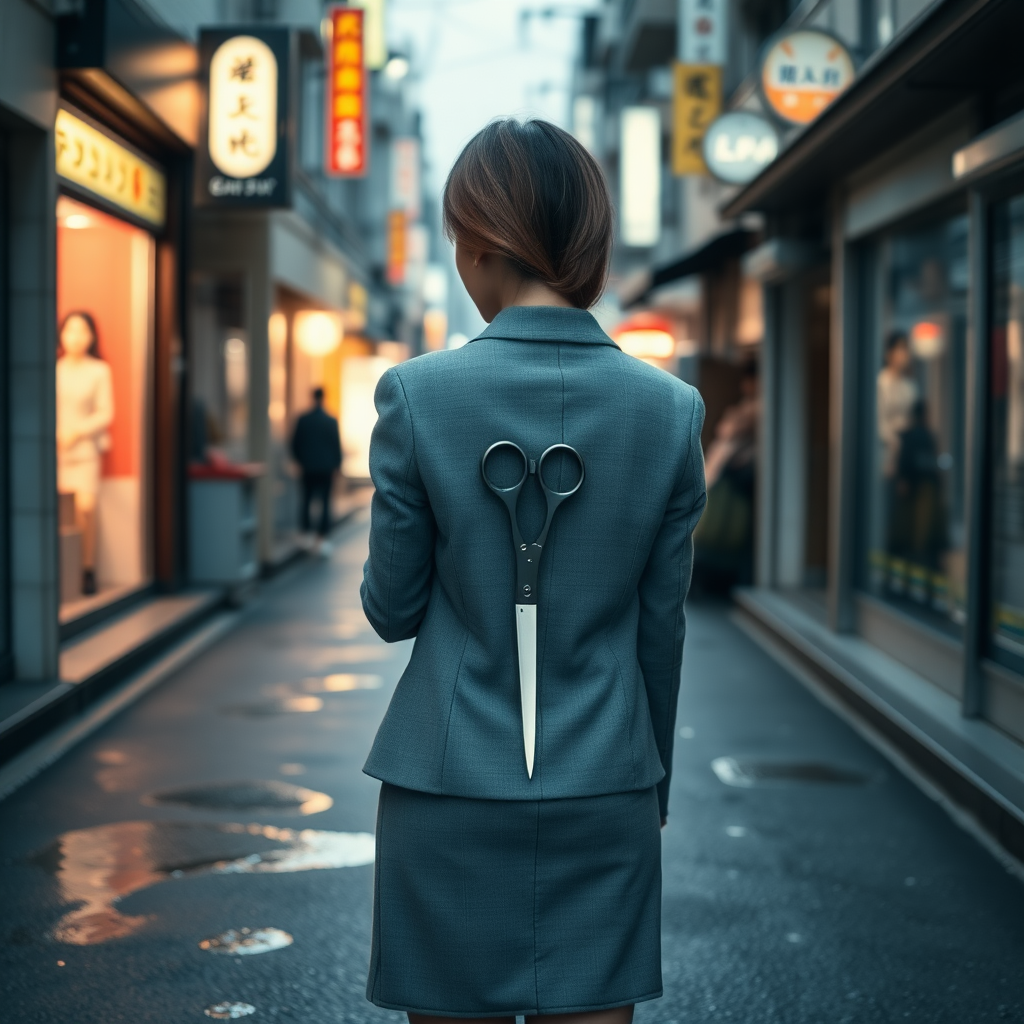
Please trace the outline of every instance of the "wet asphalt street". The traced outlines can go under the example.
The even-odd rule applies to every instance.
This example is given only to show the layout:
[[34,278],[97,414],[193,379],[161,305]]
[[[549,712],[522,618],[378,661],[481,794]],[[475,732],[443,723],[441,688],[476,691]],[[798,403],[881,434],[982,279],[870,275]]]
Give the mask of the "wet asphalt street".
[[[182,1022],[230,1018],[232,1003],[255,1007],[249,1021],[350,1022],[404,1020],[402,1015],[376,1009],[363,998],[371,915],[372,839],[378,785],[359,770],[412,645],[380,643],[363,619],[357,593],[368,533],[365,519],[344,529],[330,563],[306,565],[275,582],[227,638],[0,804],[2,1024]],[[664,833],[664,998],[638,1008],[639,1022],[951,1022],[1024,1021],[1024,885],[736,628],[723,607],[697,604],[690,611],[670,822]],[[764,765],[815,764],[819,780],[763,778]]]

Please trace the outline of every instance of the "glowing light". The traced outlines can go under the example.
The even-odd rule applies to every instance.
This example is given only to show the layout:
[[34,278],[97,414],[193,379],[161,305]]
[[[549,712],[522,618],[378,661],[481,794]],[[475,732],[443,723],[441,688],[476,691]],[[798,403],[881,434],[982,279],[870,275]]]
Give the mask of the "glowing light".
[[408,59],[399,55],[390,58],[384,67],[383,72],[386,77],[393,81],[398,81],[407,76],[410,70],[410,63]]
[[620,160],[621,172],[621,217],[622,239],[627,246],[647,247],[655,245],[660,238],[661,215],[661,114],[655,107],[627,107],[622,111]]
[[342,320],[339,315],[322,311],[301,311],[295,314],[293,327],[296,344],[307,355],[314,357],[322,357],[334,351],[341,343],[343,336]]
[[89,217],[83,214],[71,214],[65,219],[64,223],[65,227],[72,229],[84,229],[91,226],[91,221]]
[[640,313],[628,319],[612,331],[612,337],[623,351],[639,359],[669,359],[676,353],[676,342],[673,332],[672,324],[665,318],[649,313]]
[[913,354],[918,358],[924,360],[930,360],[936,358],[944,351],[945,345],[944,331],[940,324],[932,321],[920,321],[911,327],[910,336],[910,343]]

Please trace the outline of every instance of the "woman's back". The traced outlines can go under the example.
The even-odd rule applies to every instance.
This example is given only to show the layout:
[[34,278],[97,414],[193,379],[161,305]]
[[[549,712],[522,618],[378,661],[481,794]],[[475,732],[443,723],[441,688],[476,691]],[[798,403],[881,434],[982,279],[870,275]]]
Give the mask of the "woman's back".
[[[689,581],[692,531],[704,503],[703,465],[699,441],[704,409],[696,392],[683,382],[622,353],[583,309],[513,306],[500,313],[481,337],[463,349],[429,355],[388,372],[378,390],[379,422],[374,434],[371,465],[377,490],[363,596],[367,616],[384,639],[418,638],[366,766],[367,773],[393,784],[432,793],[500,799],[553,799],[645,789],[660,782],[669,768],[684,626],[681,606]],[[515,564],[507,511],[481,479],[480,458],[491,443],[511,439],[534,461],[553,443],[571,444],[583,458],[587,473],[580,491],[558,511],[545,544],[539,579],[536,766],[530,779],[524,766],[514,610]],[[545,518],[540,488],[529,479],[520,504],[519,522],[525,541],[534,539]],[[547,480],[557,490],[576,481]]]

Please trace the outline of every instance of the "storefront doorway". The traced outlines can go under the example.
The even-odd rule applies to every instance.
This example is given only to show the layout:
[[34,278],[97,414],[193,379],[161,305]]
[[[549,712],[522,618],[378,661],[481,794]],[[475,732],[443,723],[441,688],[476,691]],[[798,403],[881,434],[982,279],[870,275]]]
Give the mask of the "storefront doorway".
[[61,194],[57,206],[57,285],[58,355],[56,375],[57,469],[60,542],[60,618],[63,625],[148,585],[153,575],[151,514],[152,354],[156,240],[148,231],[70,196]]

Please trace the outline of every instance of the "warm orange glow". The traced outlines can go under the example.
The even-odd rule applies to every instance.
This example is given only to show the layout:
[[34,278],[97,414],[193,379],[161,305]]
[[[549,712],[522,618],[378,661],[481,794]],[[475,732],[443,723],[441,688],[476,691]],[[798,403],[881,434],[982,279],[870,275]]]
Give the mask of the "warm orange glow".
[[917,358],[925,360],[933,359],[942,353],[945,341],[943,328],[940,324],[932,321],[920,321],[911,327],[910,340],[912,352]]
[[310,357],[323,357],[336,350],[341,343],[343,336],[342,320],[339,314],[322,311],[303,310],[295,314],[293,325],[295,341],[300,350]]
[[433,309],[425,311],[423,323],[425,347],[429,350],[439,350],[445,347],[447,336],[447,314],[442,310]]
[[637,358],[644,359],[669,359],[675,354],[676,342],[672,323],[665,318],[652,313],[638,313],[617,326],[610,334],[623,351]]

